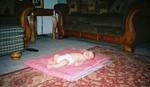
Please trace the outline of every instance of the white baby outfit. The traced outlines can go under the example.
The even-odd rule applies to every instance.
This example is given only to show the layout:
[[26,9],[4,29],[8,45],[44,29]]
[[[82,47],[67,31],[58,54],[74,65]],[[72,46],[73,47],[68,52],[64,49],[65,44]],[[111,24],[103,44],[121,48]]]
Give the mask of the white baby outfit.
[[68,66],[69,65],[70,65],[74,63],[75,62],[74,58],[71,58],[73,57],[69,54],[65,54],[61,56],[60,55],[56,62],[59,63],[60,63],[64,60],[68,60],[69,62]]

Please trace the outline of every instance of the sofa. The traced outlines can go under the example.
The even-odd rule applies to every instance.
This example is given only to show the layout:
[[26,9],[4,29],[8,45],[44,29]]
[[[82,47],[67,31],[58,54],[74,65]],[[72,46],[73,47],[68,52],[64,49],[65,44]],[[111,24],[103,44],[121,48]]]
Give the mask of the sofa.
[[30,26],[28,20],[27,22],[27,17],[32,11],[34,7],[33,8],[32,1],[30,0],[1,0],[0,3],[0,34],[0,56],[16,52],[16,51],[20,52],[24,50],[24,48],[27,48],[29,41]]
[[24,30],[25,32],[24,31],[25,36],[24,38],[25,46],[23,47],[27,48],[29,43],[30,39],[31,28],[29,23],[27,19],[27,16],[31,14],[31,13],[34,9],[34,7],[31,0],[1,0],[0,3],[0,25],[8,25],[9,27],[9,25],[13,26],[11,25],[15,26],[19,26],[24,27],[22,28],[26,30]]
[[149,23],[150,13],[148,9],[149,7],[149,1],[147,0],[67,0],[67,3],[59,3],[54,6],[55,12],[59,15],[58,22],[58,29],[60,36],[60,38],[64,38],[68,36],[78,37],[81,38],[99,41],[102,41],[115,44],[119,44],[122,48],[123,51],[128,52],[134,52],[134,48],[138,45],[137,44],[148,42],[150,37],[150,27],[148,23]]
[[24,40],[23,42],[24,35],[24,31],[23,27],[19,26],[11,25],[1,25],[0,28],[0,56],[7,55],[5,54],[10,54],[21,53],[23,51],[24,47]]

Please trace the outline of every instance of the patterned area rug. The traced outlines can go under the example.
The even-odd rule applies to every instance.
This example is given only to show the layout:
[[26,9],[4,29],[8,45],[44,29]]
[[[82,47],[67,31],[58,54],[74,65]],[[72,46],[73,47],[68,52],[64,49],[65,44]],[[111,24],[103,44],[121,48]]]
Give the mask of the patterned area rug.
[[0,78],[0,87],[150,87],[150,57],[134,54],[121,52],[115,50],[103,48],[98,46],[88,49],[91,50],[95,52],[97,54],[103,54],[107,55],[111,57],[113,63],[104,67],[93,73],[77,81],[73,82],[71,82],[57,78],[51,76],[45,75],[41,72],[37,70],[30,68],[28,68],[16,71],[5,75],[1,75]]

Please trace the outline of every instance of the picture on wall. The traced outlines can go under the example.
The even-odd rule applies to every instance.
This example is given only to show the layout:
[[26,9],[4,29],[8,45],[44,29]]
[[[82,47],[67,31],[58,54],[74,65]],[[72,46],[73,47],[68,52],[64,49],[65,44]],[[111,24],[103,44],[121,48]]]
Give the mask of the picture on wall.
[[44,6],[44,1],[42,0],[32,0],[33,4],[34,4],[35,8],[43,8]]

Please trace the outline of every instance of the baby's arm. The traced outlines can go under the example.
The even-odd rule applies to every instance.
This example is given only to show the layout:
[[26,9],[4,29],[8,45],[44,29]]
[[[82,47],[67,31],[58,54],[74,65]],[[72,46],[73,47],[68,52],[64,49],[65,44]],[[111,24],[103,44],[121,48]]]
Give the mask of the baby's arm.
[[78,66],[80,65],[84,62],[75,62],[75,64],[73,65]]

